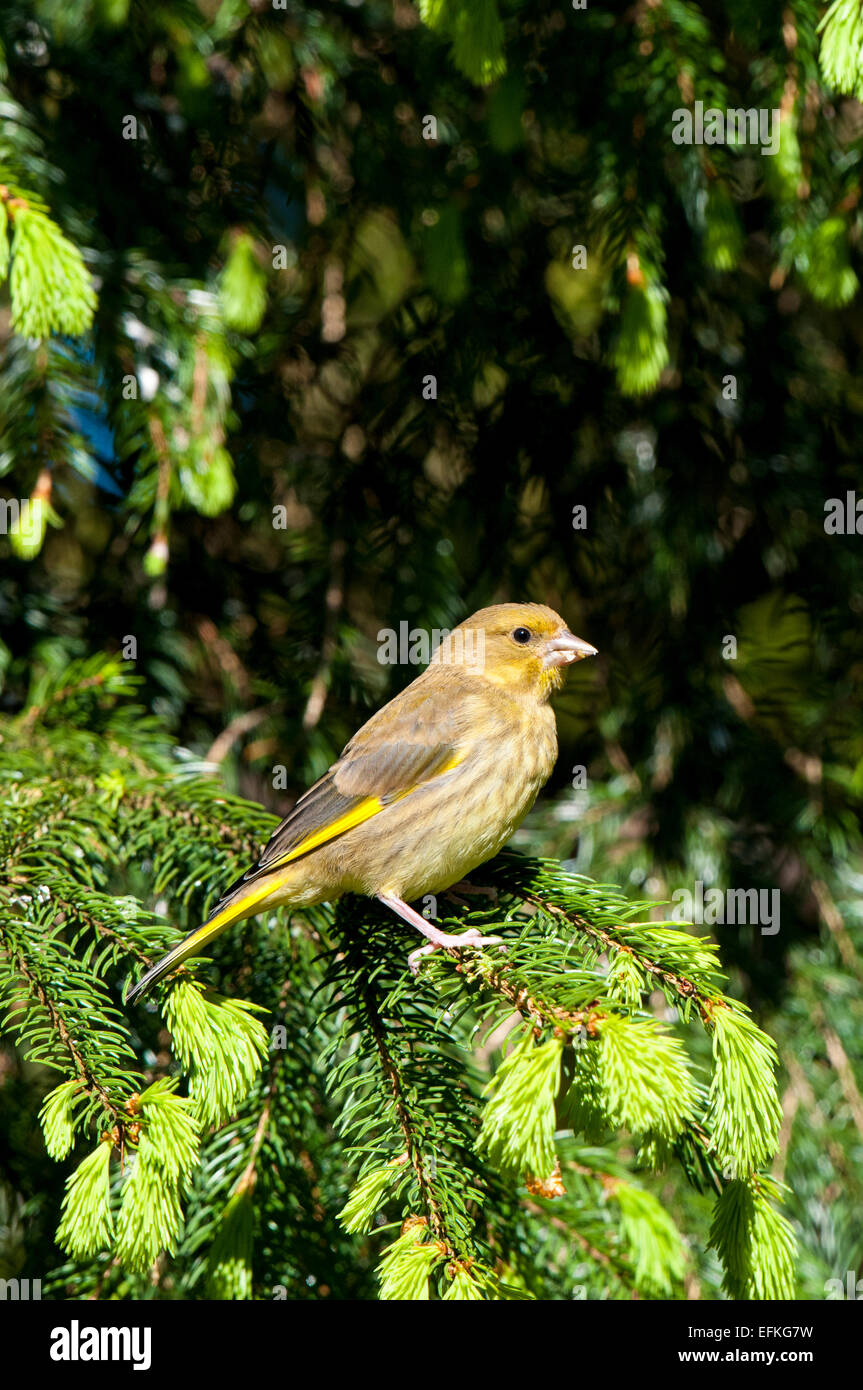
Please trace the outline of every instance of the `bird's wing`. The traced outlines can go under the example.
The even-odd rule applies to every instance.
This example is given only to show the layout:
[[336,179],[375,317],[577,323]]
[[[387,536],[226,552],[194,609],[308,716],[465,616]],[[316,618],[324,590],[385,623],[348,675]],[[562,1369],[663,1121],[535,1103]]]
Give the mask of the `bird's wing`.
[[[395,741],[382,744],[371,754],[339,762],[301,798],[279,827],[266,847],[255,872],[267,871],[296,859],[368,819],[430,780],[457,765],[461,758],[451,746],[424,748]],[[367,790],[347,791],[345,783],[355,786],[364,783]]]
[[460,737],[463,721],[456,706],[427,696],[415,683],[370,720],[347,745],[338,761],[302,796],[272,836],[257,865],[245,873],[241,882],[287,864],[332,840],[384,810],[389,805],[457,766],[465,756]]
[[202,926],[192,932],[153,967],[127,996],[130,1001],[140,996],[192,954],[202,949],[256,902],[256,893],[249,883],[327,843],[455,767],[470,753],[463,736],[471,721],[471,700],[460,698],[451,678],[434,678],[430,684],[421,677],[374,716],[354,737],[330,770],[303,795],[273,835],[258,864],[234,882]]

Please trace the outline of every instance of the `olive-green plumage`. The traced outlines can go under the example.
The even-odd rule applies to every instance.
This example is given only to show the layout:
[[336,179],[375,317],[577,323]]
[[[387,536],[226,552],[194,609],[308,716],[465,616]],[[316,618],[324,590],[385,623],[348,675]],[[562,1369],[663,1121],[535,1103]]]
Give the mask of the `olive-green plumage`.
[[476,944],[476,938],[446,938],[406,905],[410,900],[444,890],[499,851],[531,807],[551,772],[557,756],[556,722],[547,697],[561,683],[563,667],[595,650],[569,633],[563,620],[551,609],[537,604],[500,604],[480,611],[447,636],[425,671],[356,733],[330,771],[302,796],[271,838],[258,864],[230,888],[209,918],[147,973],[129,996],[137,997],[234,922],[281,903],[301,907],[336,899],[346,891],[379,897],[431,939],[434,944]]

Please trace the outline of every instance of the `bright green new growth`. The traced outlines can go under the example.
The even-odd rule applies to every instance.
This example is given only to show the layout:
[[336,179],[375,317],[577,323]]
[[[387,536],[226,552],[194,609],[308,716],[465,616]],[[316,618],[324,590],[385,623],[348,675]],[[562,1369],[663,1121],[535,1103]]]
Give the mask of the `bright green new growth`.
[[609,1185],[609,1200],[618,1203],[621,1215],[621,1234],[634,1262],[636,1282],[639,1288],[658,1297],[671,1297],[674,1285],[684,1276],[686,1261],[685,1247],[680,1233],[670,1215],[652,1193],[624,1182],[614,1182]]
[[787,1290],[793,1286],[796,1244],[792,1228],[774,1204],[779,1198],[779,1183],[766,1176],[750,1177],[729,1183],[716,1206],[710,1241],[722,1260],[725,1272],[723,1286],[730,1299],[770,1300],[788,1297]]
[[710,1092],[707,1122],[713,1133],[712,1146],[722,1166],[731,1163],[738,1172],[746,1172],[767,1162],[775,1149],[781,1114],[774,1076],[776,1053],[775,1045],[743,1011],[743,1005],[735,1004],[712,1011],[713,1049],[716,1066]]
[[207,1296],[214,1299],[235,1300],[247,1300],[253,1297],[253,1279],[252,1260],[254,1241],[254,1206],[250,1187],[246,1184],[231,1196],[223,1213],[207,1259]]
[[[488,1295],[484,1290],[483,1283],[467,1269],[460,1267],[455,1273],[449,1286],[442,1295],[443,1301],[485,1301]],[[485,1288],[489,1289],[487,1283]]]
[[111,1184],[110,1173],[111,1147],[105,1143],[100,1143],[67,1179],[62,1218],[57,1231],[57,1240],[73,1257],[82,1259],[96,1254],[110,1245],[114,1232],[114,1223],[111,1205]]
[[863,11],[858,0],[835,0],[818,24],[818,29],[822,34],[820,60],[824,75],[837,91],[857,96],[858,100],[863,100]]
[[166,997],[164,1007],[165,1018],[172,1033],[174,1050],[189,1078],[189,1097],[195,1101],[203,1125],[219,1125],[232,1115],[239,1103],[251,1088],[267,1055],[268,1035],[262,1023],[252,1015],[263,1010],[252,1002],[222,997],[207,998],[198,985],[191,981],[181,981]]
[[597,1068],[602,1103],[612,1128],[623,1127],[637,1136],[652,1133],[665,1140],[673,1140],[694,1116],[697,1095],[681,1040],[668,1035],[661,1024],[653,1018],[632,1019],[612,1014],[597,1025],[600,1040]]
[[[42,208],[24,199],[14,210],[14,220],[10,219],[5,205],[0,223],[0,282],[5,278],[11,262],[9,277],[13,327],[22,337],[38,339],[48,337],[51,333],[82,334],[90,327],[96,304],[96,295],[79,250],[63,233]],[[11,230],[11,249],[8,238]]]
[[226,327],[245,333],[257,331],[263,319],[267,302],[267,277],[255,253],[255,241],[248,233],[241,233],[234,241],[220,279],[219,288]]
[[825,219],[813,229],[808,243],[798,258],[809,290],[813,297],[831,308],[839,308],[851,302],[859,287],[858,278],[851,265],[847,222],[840,215]]
[[422,1301],[430,1299],[429,1280],[432,1269],[444,1259],[445,1252],[437,1242],[429,1242],[424,1238],[427,1234],[424,1222],[412,1225],[391,1245],[386,1249],[381,1259],[378,1272],[380,1280],[380,1297],[382,1301],[399,1300]]
[[563,1039],[553,1038],[537,1047],[531,1033],[527,1032],[516,1049],[504,1059],[489,1086],[492,1096],[485,1108],[482,1130],[477,1142],[477,1149],[487,1152],[490,1161],[504,1173],[527,1173],[543,1179],[551,1173],[555,1162],[554,1135],[554,1106],[559,1087]]
[[620,390],[627,396],[639,396],[654,389],[669,361],[666,323],[667,317],[666,301],[667,293],[656,283],[643,286],[632,285],[627,288],[623,302],[620,326],[611,354],[611,361],[616,370]]
[[137,1151],[124,1182],[117,1231],[117,1252],[122,1262],[134,1270],[145,1270],[163,1250],[172,1252],[179,1237],[183,1219],[181,1201],[197,1167],[199,1138],[193,1103],[175,1093],[176,1082],[166,1078],[156,1082],[138,1098],[142,1127]]
[[346,1231],[352,1234],[362,1234],[370,1230],[376,1213],[383,1202],[385,1194],[390,1194],[403,1170],[404,1158],[398,1158],[382,1168],[373,1168],[364,1174],[351,1193],[349,1199],[339,1214],[339,1219]]
[[47,1150],[53,1159],[61,1160],[68,1156],[74,1146],[75,1138],[75,1114],[76,1098],[79,1103],[83,1100],[78,1080],[70,1080],[60,1084],[46,1096],[41,1108],[39,1116]]
[[477,85],[488,85],[506,72],[506,61],[503,49],[504,31],[499,12],[497,0],[472,0],[471,6],[464,6],[456,0],[420,0],[420,14],[426,26],[452,40],[452,60],[456,68]]

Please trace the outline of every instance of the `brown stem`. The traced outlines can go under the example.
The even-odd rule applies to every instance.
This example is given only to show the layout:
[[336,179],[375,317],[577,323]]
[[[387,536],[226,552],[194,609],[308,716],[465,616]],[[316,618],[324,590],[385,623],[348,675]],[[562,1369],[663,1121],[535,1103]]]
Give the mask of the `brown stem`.
[[470,981],[478,981],[500,995],[520,1013],[534,1022],[536,1027],[542,1028],[551,1023],[562,1032],[572,1036],[583,1028],[590,1034],[594,1036],[596,1023],[604,1014],[590,1007],[572,1012],[535,998],[526,987],[517,985],[506,977],[512,968],[506,965],[480,969],[476,962],[468,960],[460,948],[444,948],[455,964],[456,971]]
[[664,967],[634,951],[631,947],[617,940],[613,934],[595,925],[577,913],[570,913],[538,895],[528,891],[524,896],[525,901],[532,902],[550,915],[561,918],[601,943],[605,949],[612,949],[634,956],[644,970],[667,983],[682,997],[694,999],[705,1024],[710,1025],[712,1010],[721,1005],[721,1001],[699,989],[692,981]]
[[303,730],[308,731],[316,727],[323,712],[329,683],[331,663],[336,650],[335,629],[344,598],[344,558],[346,551],[346,544],[342,538],[336,538],[332,543],[329,556],[330,574],[325,600],[326,609],[321,650],[321,661],[313,679],[302,720]]
[[77,1046],[62,1015],[38,978],[33,972],[22,954],[17,953],[14,957],[16,967],[47,1014],[54,1031],[70,1055],[82,1084],[91,1095],[97,1096],[104,1109],[110,1114],[121,1132],[125,1117],[120,1108],[111,1100],[109,1092],[94,1077]]
[[87,924],[94,933],[118,943],[126,954],[132,955],[143,965],[151,965],[154,961],[137,946],[73,902],[63,897],[52,890],[52,899],[65,914],[74,916]]
[[242,712],[233,718],[214,740],[205,756],[205,761],[212,763],[220,763],[227,755],[235,742],[244,734],[256,727],[279,707],[278,702],[274,702],[268,705]]
[[413,1168],[434,1235],[450,1251],[450,1246],[446,1234],[443,1214],[426,1171],[422,1156],[415,1139],[408,1109],[403,1096],[400,1074],[387,1046],[383,1021],[377,1007],[377,1003],[371,990],[367,989],[363,992],[371,1028],[383,1070],[390,1083],[397,1115],[404,1138],[407,1155]]

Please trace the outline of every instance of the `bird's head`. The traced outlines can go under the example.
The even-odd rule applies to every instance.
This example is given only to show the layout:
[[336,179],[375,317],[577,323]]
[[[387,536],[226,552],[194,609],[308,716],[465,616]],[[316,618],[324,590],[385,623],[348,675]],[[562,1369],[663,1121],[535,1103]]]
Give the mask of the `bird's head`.
[[503,603],[480,610],[452,631],[443,641],[432,659],[436,662],[466,666],[493,683],[522,694],[531,694],[543,700],[562,683],[564,669],[577,661],[596,654],[596,649],[570,632],[565,622],[553,609],[540,604]]

